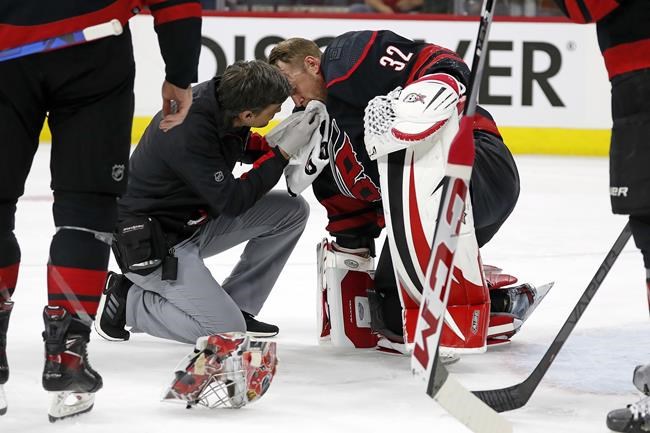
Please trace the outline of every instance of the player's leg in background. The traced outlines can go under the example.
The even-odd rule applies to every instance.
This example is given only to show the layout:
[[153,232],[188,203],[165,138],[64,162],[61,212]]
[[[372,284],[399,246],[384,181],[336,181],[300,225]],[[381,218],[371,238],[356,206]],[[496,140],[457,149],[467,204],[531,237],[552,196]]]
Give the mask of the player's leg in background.
[[6,353],[7,335],[10,316],[13,306],[12,296],[16,288],[21,257],[21,251],[14,232],[17,200],[24,192],[24,184],[32,164],[33,158],[38,146],[39,135],[45,116],[45,110],[31,59],[27,58],[0,63],[0,104],[0,171],[0,414],[6,412],[7,406],[1,386],[8,381],[9,369]]
[[624,79],[617,79],[612,82],[612,108],[613,124],[610,151],[610,196],[613,213],[630,215],[630,225],[636,246],[642,251],[646,276],[650,277],[650,174],[647,169],[650,158],[650,70],[642,70],[629,75]]
[[[92,321],[96,313],[108,266],[111,236],[117,219],[116,199],[125,190],[134,102],[133,89],[135,70],[129,31],[122,35],[42,55],[41,70],[46,74],[50,91],[48,124],[52,133],[51,171],[54,194],[53,212],[56,232],[51,242],[47,276],[48,286],[48,305],[44,312],[45,329],[46,363],[43,376],[45,390],[57,392],[94,393],[102,387],[101,377],[90,366],[85,356]],[[53,405],[50,409],[51,420],[89,410],[93,407],[90,401],[76,413],[61,412]],[[74,362],[80,355],[83,359],[80,364]]]
[[[612,210],[615,214],[629,214],[630,226],[635,244],[642,254],[645,271],[647,293],[650,308],[650,174],[647,169],[650,158],[650,69],[645,69],[617,77],[612,82],[612,111],[613,123],[610,150],[610,195]],[[650,426],[649,396],[625,408],[612,411],[607,415],[607,426],[614,431],[638,432],[647,431]],[[635,369],[633,381],[639,390],[647,394],[648,386],[648,365]]]
[[650,215],[630,215],[629,219],[630,221],[630,226],[635,244],[642,254],[645,271],[646,283],[649,306],[650,309]]

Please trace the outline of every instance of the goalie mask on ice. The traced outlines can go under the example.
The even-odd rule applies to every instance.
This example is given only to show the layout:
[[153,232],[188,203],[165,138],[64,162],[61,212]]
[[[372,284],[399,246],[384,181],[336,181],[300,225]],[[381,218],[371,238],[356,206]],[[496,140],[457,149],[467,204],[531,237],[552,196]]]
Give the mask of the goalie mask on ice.
[[224,333],[199,338],[193,352],[183,359],[175,371],[175,378],[163,396],[163,401],[181,401],[189,406],[199,405],[211,408],[223,407],[228,408],[239,408],[260,398],[268,389],[275,375],[277,366],[276,343],[256,341],[242,333]]
[[403,149],[418,143],[435,141],[450,120],[458,111],[458,105],[466,88],[454,78],[447,74],[438,73],[425,76],[403,88],[399,87],[387,94],[373,98],[365,109],[364,122],[365,135],[364,139],[367,151],[371,159],[376,159],[391,152]]

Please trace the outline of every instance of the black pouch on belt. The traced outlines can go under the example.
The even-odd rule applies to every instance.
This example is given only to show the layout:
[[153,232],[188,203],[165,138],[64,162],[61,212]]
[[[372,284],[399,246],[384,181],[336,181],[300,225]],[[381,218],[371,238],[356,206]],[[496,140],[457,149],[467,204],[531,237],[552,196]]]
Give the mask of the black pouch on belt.
[[124,273],[131,272],[141,275],[147,275],[163,264],[168,253],[164,234],[160,225],[155,218],[147,217],[134,217],[123,221],[116,226],[115,241],[112,246],[119,266]]

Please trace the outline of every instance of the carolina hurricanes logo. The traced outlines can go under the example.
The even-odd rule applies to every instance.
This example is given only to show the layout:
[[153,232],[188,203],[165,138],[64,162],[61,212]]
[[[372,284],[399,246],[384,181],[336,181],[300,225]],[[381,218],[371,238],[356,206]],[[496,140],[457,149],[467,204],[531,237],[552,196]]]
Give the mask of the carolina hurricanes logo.
[[420,102],[424,104],[425,102],[426,97],[424,94],[416,93],[410,93],[406,95],[406,96],[403,100],[403,102],[408,103],[413,103]]
[[330,155],[333,157],[329,160],[333,162],[333,174],[340,191],[346,196],[372,202],[381,200],[380,188],[374,183],[370,177],[365,174],[364,167],[360,162],[347,134],[339,129],[335,119],[332,119],[332,132],[329,144],[331,148]]

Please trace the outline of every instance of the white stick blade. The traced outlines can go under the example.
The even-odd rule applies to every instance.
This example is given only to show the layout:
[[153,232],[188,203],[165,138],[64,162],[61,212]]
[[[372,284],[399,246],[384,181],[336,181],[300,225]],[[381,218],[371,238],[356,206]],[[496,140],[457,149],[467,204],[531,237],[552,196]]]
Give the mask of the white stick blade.
[[448,413],[457,419],[475,433],[512,433],[513,429],[509,421],[504,418],[462,386],[459,382],[450,375],[446,380],[434,398]]

